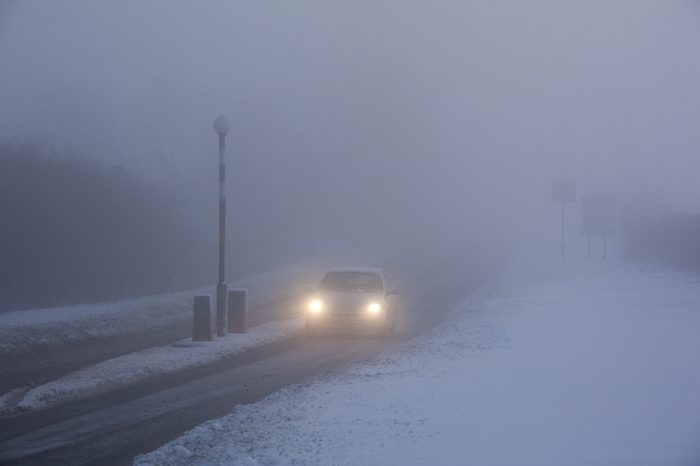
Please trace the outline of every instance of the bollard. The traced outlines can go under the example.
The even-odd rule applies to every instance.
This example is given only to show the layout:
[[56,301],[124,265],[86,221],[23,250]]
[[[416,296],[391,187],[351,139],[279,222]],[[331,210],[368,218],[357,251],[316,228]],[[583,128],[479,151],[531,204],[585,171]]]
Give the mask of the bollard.
[[228,295],[228,331],[231,333],[247,333],[247,289],[232,289]]
[[211,306],[211,296],[206,295],[204,296],[195,296],[194,301],[193,328],[193,341],[213,341],[215,333],[213,316]]

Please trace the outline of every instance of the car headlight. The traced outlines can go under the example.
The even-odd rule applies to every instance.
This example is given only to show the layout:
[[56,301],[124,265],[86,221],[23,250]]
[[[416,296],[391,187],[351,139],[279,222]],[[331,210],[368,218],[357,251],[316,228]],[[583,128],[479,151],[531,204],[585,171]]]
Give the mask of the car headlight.
[[323,308],[323,304],[321,300],[317,299],[312,299],[308,304],[308,309],[311,314],[316,315],[320,314],[322,312]]
[[380,314],[382,309],[381,305],[379,303],[374,302],[370,304],[369,304],[367,308],[368,313],[373,316],[376,316]]

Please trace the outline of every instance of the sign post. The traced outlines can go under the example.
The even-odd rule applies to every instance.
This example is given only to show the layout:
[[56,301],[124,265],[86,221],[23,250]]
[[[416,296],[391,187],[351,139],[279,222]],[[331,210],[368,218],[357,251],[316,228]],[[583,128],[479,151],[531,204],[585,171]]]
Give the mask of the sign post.
[[608,194],[599,194],[597,195],[588,195],[582,196],[581,205],[581,233],[587,237],[587,258],[591,257],[590,243],[593,236],[600,236],[603,240],[603,259],[607,259],[607,237],[615,232],[614,197]]
[[561,204],[561,216],[560,239],[560,247],[561,261],[565,260],[565,252],[566,248],[565,235],[565,205],[568,203],[573,203],[576,197],[575,182],[572,180],[560,180],[552,183],[551,197],[553,202]]

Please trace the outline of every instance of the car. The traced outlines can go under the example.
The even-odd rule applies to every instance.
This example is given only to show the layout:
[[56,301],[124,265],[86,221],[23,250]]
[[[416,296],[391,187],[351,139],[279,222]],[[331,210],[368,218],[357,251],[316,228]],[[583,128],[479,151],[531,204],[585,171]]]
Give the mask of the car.
[[326,330],[363,330],[373,332],[376,336],[385,337],[395,332],[398,310],[397,291],[389,286],[387,275],[382,269],[369,267],[344,267],[332,269],[326,273],[316,288],[308,290],[311,295],[305,304],[306,324],[306,334],[317,335]]

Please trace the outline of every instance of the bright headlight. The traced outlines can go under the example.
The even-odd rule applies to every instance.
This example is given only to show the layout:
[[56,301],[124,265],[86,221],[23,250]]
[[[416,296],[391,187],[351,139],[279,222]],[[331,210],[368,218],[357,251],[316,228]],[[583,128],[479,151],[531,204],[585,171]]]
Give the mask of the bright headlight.
[[375,302],[370,304],[369,305],[367,309],[370,314],[371,315],[375,316],[379,314],[380,313],[382,309],[380,304]]
[[320,314],[323,308],[323,303],[318,299],[312,299],[308,304],[308,309],[311,314]]

